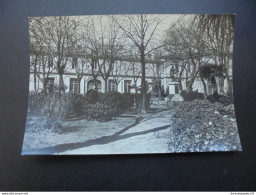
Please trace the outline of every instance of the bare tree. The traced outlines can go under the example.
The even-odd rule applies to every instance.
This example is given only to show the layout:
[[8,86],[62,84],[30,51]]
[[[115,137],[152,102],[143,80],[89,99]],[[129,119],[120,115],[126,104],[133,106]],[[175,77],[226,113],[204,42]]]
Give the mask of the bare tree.
[[138,80],[141,76],[142,70],[141,71],[141,66],[137,66],[139,65],[135,62],[137,61],[131,61],[129,67],[130,65],[130,69],[129,73],[131,74],[129,74],[132,78],[132,83],[133,83],[131,87],[134,88],[135,92],[135,94],[139,94],[138,93],[140,89],[140,86],[138,84]]
[[118,88],[118,86],[123,79],[127,76],[132,67],[127,64],[126,62],[122,61],[116,61],[113,66],[111,75],[113,76],[113,79],[115,83],[117,88]]
[[38,64],[40,56],[40,52],[38,50],[39,46],[36,45],[36,42],[33,42],[31,36],[32,36],[30,33],[30,55],[31,53],[30,58],[30,71],[34,72],[33,73],[34,89],[35,92],[37,92],[37,80]]
[[57,17],[47,17],[35,18],[33,23],[41,27],[35,30],[36,36],[42,43],[47,49],[48,54],[53,60],[53,64],[59,76],[59,84],[60,86],[59,91],[60,95],[63,91],[64,93],[64,88],[63,75],[68,68],[68,61],[70,60],[71,56],[74,52],[74,48],[78,41],[77,36],[78,31],[80,24],[78,20],[72,17],[66,16],[59,16]]
[[[87,39],[89,43],[88,47],[89,47],[91,54],[91,58],[96,61],[92,63],[96,63],[99,75],[101,76],[104,81],[105,87],[105,92],[109,91],[108,90],[108,80],[113,70],[113,67],[115,62],[119,56],[123,48],[123,44],[124,40],[120,33],[120,29],[113,20],[112,17],[103,18],[101,15],[96,18],[92,17],[88,20],[87,27],[88,31],[87,32]],[[94,66],[96,64],[90,64]]]
[[142,86],[138,85],[138,80],[141,76],[142,70],[141,71],[141,66],[135,61],[131,61],[130,66],[129,64],[130,68],[130,72],[129,70],[130,76],[132,76],[132,83],[131,88],[134,89],[135,93],[134,99],[135,107],[136,109],[138,106],[138,98],[137,93],[138,95],[139,90],[141,90],[141,87]]
[[37,92],[38,88],[37,83],[37,79],[42,82],[43,86],[43,91],[46,95],[47,91],[46,89],[47,83],[47,79],[48,81],[49,76],[55,69],[53,65],[53,60],[52,56],[49,51],[48,41],[47,43],[46,41],[46,37],[40,35],[41,26],[41,22],[42,18],[37,18],[31,19],[30,17],[29,21],[30,45],[31,58],[30,56],[30,70],[33,72],[34,76],[34,91]]
[[88,46],[87,41],[87,40],[84,36],[84,31],[87,31],[86,26],[84,26],[83,27],[82,22],[79,27],[81,27],[77,33],[72,36],[74,36],[73,38],[75,41],[77,43],[72,46],[72,50],[70,54],[70,56],[72,59],[72,68],[75,69],[76,74],[78,82],[78,93],[80,93],[81,87],[81,81],[84,75],[89,72],[88,62],[89,63],[90,63],[89,52],[90,52],[87,47]]
[[127,38],[131,40],[132,43],[136,46],[139,51],[140,55],[141,68],[142,74],[141,84],[142,90],[142,110],[141,112],[145,113],[146,111],[146,85],[145,78],[146,74],[145,70],[146,64],[146,56],[155,49],[157,48],[149,44],[155,40],[157,29],[157,28],[164,18],[159,16],[150,16],[144,15],[140,14],[142,15],[127,15],[114,20],[123,31]]
[[80,58],[73,58],[72,63],[73,63],[72,65],[75,69],[78,81],[78,93],[80,93],[81,83],[81,81],[86,72],[88,72],[89,69],[86,62],[87,61],[86,58],[80,56]]
[[164,63],[163,58],[163,52],[162,48],[157,48],[152,52],[153,58],[152,62],[152,66],[151,70],[154,78],[153,77],[152,85],[153,91],[157,93],[158,94],[158,98],[161,99],[162,95],[162,89],[161,76],[162,68]]
[[180,61],[180,67],[179,74],[180,84],[183,71],[186,79],[186,89],[188,92],[191,91],[195,80],[199,77],[203,84],[204,89],[204,93],[205,99],[207,96],[207,86],[205,81],[203,77],[199,73],[199,69],[202,65],[207,63],[211,59],[212,55],[211,51],[207,47],[207,42],[205,39],[204,32],[202,28],[196,28],[195,22],[188,25],[179,22],[176,27],[167,31],[167,43],[169,43],[169,46],[167,46],[167,51],[174,50],[171,55],[174,61]]

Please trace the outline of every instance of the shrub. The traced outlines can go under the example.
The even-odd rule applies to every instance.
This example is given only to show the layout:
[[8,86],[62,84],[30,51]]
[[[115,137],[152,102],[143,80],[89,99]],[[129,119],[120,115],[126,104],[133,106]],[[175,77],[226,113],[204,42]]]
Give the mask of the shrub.
[[31,94],[29,100],[29,104],[31,107],[31,111],[35,113],[50,117],[63,118],[64,118],[72,114],[78,115],[82,114],[82,108],[83,104],[86,104],[87,102],[86,98],[80,94],[62,94],[61,97],[56,93],[54,93],[46,95],[42,93],[34,93],[36,94]]
[[115,109],[113,107],[105,105],[100,103],[95,103],[97,104],[87,104],[84,108],[84,110],[83,110],[85,114],[87,119],[89,120],[93,120],[104,121],[111,120],[113,116],[114,117],[116,116],[115,113]]
[[32,112],[39,112],[42,107],[42,106],[44,103],[45,95],[42,93],[31,93],[29,96],[28,101],[28,105],[29,107]]
[[235,103],[233,101],[233,97],[231,96],[220,96],[219,100],[217,101],[220,103],[224,104],[225,106]]
[[130,93],[126,93],[122,94],[119,95],[121,95],[120,102],[120,109],[124,111],[130,110],[133,106],[134,108],[134,99],[135,95]]
[[220,97],[220,95],[217,95],[219,94],[215,91],[212,95],[207,96],[207,98],[211,103],[218,102],[218,101]]
[[88,99],[86,98],[87,97],[80,94],[72,94],[70,98],[71,98],[72,110],[73,114],[74,114],[78,116],[82,114],[83,113],[83,109],[82,108],[84,104],[85,106],[88,102]]
[[196,99],[202,99],[203,101],[204,97],[204,95],[205,94],[201,93],[195,91],[187,92],[183,90],[184,91],[181,91],[180,95],[183,97],[184,101],[188,101],[188,102],[192,101]]
[[45,96],[44,103],[41,108],[41,113],[45,116],[59,118],[64,118],[73,113],[73,103],[72,105],[73,99],[71,94],[63,94],[60,98],[58,95],[54,94],[47,94],[49,95]]
[[88,103],[89,103],[93,104],[97,102],[98,100],[99,93],[96,91],[92,89],[89,89],[86,94],[86,99],[87,97]]
[[215,95],[215,93],[212,95],[210,95],[206,98],[212,103],[218,102],[226,106],[232,104],[233,104],[233,100],[232,96],[227,96],[219,95],[216,93]]
[[102,103],[107,107],[115,110],[115,115],[118,116],[122,113],[121,106],[122,101],[121,98],[121,94],[118,92],[108,92],[103,95],[100,103]]

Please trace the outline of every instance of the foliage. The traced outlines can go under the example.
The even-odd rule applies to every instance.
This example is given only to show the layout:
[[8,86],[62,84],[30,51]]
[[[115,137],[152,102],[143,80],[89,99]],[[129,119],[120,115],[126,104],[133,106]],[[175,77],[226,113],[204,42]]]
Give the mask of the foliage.
[[120,110],[121,104],[121,97],[119,92],[108,92],[104,94],[103,95],[103,96],[101,100],[101,103],[113,109],[115,109],[116,114],[117,116],[121,114],[121,108]]
[[229,106],[227,105],[233,104],[233,100],[232,96],[223,96],[216,93],[213,93],[213,95],[210,95],[206,98],[212,103],[218,102],[220,103],[224,105],[225,106]]
[[214,103],[210,103],[208,100],[196,100],[189,102],[184,102],[179,105],[174,107],[174,113],[171,118],[172,127],[170,131],[170,140],[168,144],[170,152],[184,152],[207,151],[212,151],[241,149],[240,143],[235,120],[234,109],[234,105],[224,106],[218,102]]
[[109,105],[102,104],[97,102],[96,104],[88,104],[84,107],[83,112],[84,112],[86,117],[88,120],[92,120],[105,121],[110,120],[116,115],[114,107],[113,107]]
[[[94,90],[89,90],[85,96],[79,94],[75,94],[67,93],[60,96],[58,93],[54,93],[46,95],[42,93],[35,93],[30,95],[29,100],[29,107],[31,112],[47,117],[60,118],[66,118],[73,115],[77,116],[84,115],[89,120],[96,120],[101,121],[110,120],[114,117],[120,116],[124,112],[131,109],[134,105],[134,99],[136,99],[137,104],[136,108],[140,111],[142,107],[142,94],[132,94],[126,93],[122,94],[118,92],[99,93]],[[149,107],[150,103],[150,94],[147,94],[146,99],[146,107]]]
[[114,117],[118,116],[127,110],[129,110],[133,107],[134,103],[134,94],[130,94],[126,93],[122,94],[118,92],[109,92],[105,93],[100,93],[99,92],[97,101],[95,104],[89,103],[88,105],[84,105],[84,106],[83,110],[88,120],[96,120],[101,121],[110,120]]
[[211,103],[218,102],[218,101],[220,97],[220,96],[216,91],[211,95],[207,96],[207,98]]
[[35,113],[49,117],[63,118],[67,117],[72,114],[79,115],[83,114],[82,113],[82,105],[86,103],[86,98],[80,94],[64,94],[60,97],[58,93],[54,93],[46,95],[42,93],[34,93],[30,95],[29,102],[30,110]]
[[120,100],[121,110],[127,111],[125,110],[130,110],[134,105],[134,101],[135,95],[130,93],[124,93],[119,95],[121,95],[121,100],[120,98],[121,102]]
[[31,93],[30,95],[29,93],[28,106],[30,110],[30,111],[34,112],[38,112],[41,108],[44,102],[45,95],[42,93]]
[[86,96],[89,104],[90,102],[92,104],[97,102],[98,100],[99,93],[95,90],[91,89],[89,89],[86,94]]
[[188,102],[192,101],[196,99],[202,99],[203,101],[204,97],[204,94],[202,93],[196,92],[198,91],[193,91],[187,92],[183,90],[184,91],[181,91],[180,95],[183,97],[184,101],[188,101]]
[[220,103],[224,104],[225,106],[235,103],[233,101],[233,97],[231,96],[220,96],[219,100],[217,101]]
[[202,78],[207,79],[214,77],[217,77],[224,76],[223,73],[224,71],[223,66],[220,65],[220,66],[212,64],[207,64],[205,65],[200,67],[199,69],[199,73]]
[[73,114],[77,115],[78,116],[82,114],[83,114],[83,108],[82,110],[83,105],[84,105],[88,104],[88,100],[87,97],[80,94],[72,94],[71,97],[72,95],[71,101]]

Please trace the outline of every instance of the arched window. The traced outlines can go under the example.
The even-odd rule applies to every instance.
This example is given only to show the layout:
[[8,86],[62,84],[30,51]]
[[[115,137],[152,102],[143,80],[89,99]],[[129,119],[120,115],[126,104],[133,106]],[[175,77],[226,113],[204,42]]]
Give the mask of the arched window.
[[93,80],[88,81],[87,86],[87,90],[92,89],[93,89],[99,92],[102,92],[102,84],[100,80],[96,79],[97,80],[91,79]]

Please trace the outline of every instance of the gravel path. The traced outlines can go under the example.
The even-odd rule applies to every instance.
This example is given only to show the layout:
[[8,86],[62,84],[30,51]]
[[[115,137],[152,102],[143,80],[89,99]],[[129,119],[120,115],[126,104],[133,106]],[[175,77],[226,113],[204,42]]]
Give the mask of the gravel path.
[[[157,146],[162,145],[160,139],[162,137],[167,140],[166,136],[162,136],[158,133],[165,131],[165,135],[167,135],[169,131],[168,127],[170,126],[170,113],[161,107],[160,109],[155,109],[148,113],[144,114],[138,114],[133,116],[129,115],[125,115],[114,120],[107,122],[87,121],[83,119],[64,122],[64,131],[61,133],[54,133],[34,131],[32,127],[34,127],[36,118],[28,120],[26,130],[22,154],[87,154],[108,153],[112,154],[121,153],[127,153],[135,151],[136,146],[129,143],[140,143],[141,146],[137,146],[142,149],[142,145],[148,146],[148,150],[136,150],[140,153],[144,151],[148,153],[148,151],[160,152],[159,150],[149,145]],[[83,148],[97,147],[100,146],[106,151],[100,150],[93,151],[95,150],[81,152],[78,150],[83,150]],[[119,150],[119,146],[122,147],[122,144],[128,145],[133,145],[134,149],[123,147],[123,150]],[[108,144],[112,145],[113,149],[106,150]],[[163,150],[162,148],[161,151],[166,152],[166,143]],[[116,142],[117,146],[113,146],[114,142]],[[141,142],[136,141],[137,137]],[[160,144],[154,143],[159,141]]]
[[172,113],[168,110],[165,111],[161,111],[154,114],[144,114],[146,115],[141,114],[142,119],[138,121],[138,124],[127,129],[121,133],[117,136],[113,136],[109,137],[105,142],[99,142],[89,146],[63,152],[57,154],[125,154],[148,153],[164,153],[168,152],[168,145],[170,128],[171,124],[170,125],[170,120]]

